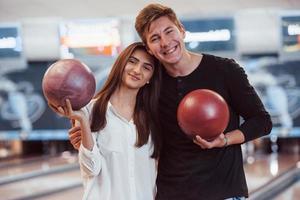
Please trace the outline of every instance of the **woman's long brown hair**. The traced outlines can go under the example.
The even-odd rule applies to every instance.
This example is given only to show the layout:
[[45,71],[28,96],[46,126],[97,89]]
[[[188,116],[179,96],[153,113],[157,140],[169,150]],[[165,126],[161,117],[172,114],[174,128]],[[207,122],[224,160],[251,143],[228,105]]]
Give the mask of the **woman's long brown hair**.
[[[156,58],[152,56],[154,63],[154,72],[148,84],[139,89],[136,99],[136,104],[134,110],[133,119],[136,126],[137,132],[137,137],[136,146],[140,147],[148,142],[149,134],[151,134],[151,138],[153,142],[154,148],[152,155],[153,158],[158,158],[161,143],[160,138],[160,128],[158,119],[158,100],[160,91],[161,73],[161,67],[159,62]],[[94,97],[95,101],[92,112],[91,130],[94,132],[101,130],[106,126],[106,113],[108,102],[110,98],[114,91],[120,87],[122,82],[122,78],[125,66],[133,52],[138,49],[147,52],[146,48],[141,42],[137,42],[130,45],[122,51],[116,60],[106,81],[103,87]]]

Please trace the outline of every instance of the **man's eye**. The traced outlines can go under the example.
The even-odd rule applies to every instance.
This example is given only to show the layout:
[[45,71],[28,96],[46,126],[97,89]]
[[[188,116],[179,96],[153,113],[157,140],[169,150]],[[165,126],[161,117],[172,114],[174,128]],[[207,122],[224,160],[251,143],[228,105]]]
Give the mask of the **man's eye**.
[[154,39],[153,37],[151,41],[154,42],[158,40],[158,38],[156,36]]

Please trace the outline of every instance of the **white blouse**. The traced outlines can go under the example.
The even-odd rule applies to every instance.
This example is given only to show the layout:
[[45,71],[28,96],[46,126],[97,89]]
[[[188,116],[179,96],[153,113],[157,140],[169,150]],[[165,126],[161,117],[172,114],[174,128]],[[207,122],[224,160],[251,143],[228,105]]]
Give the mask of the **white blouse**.
[[[83,199],[94,200],[153,200],[155,195],[156,188],[155,185],[156,173],[155,160],[150,157],[152,153],[153,147],[151,144],[150,137],[148,143],[139,148],[135,147],[137,133],[135,124],[131,121],[129,122],[117,113],[112,104],[108,103],[106,116],[107,124],[101,131],[92,133],[95,144],[91,152],[80,144],[79,153],[79,161],[84,188],[84,192]],[[90,115],[92,106],[92,102],[85,109]]]

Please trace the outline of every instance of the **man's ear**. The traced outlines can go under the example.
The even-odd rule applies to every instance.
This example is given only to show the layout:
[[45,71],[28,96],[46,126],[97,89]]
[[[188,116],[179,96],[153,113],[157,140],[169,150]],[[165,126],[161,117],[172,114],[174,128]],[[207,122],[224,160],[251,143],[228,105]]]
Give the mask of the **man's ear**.
[[186,31],[184,29],[183,31],[183,39],[185,39],[186,35]]
[[185,28],[181,23],[180,31],[183,35],[183,39],[184,38],[186,37],[186,32]]

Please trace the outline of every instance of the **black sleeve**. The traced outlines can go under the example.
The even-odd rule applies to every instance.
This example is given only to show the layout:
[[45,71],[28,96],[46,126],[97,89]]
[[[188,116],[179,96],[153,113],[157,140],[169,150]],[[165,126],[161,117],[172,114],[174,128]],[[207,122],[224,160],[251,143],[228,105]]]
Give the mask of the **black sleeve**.
[[238,65],[234,60],[228,60],[225,74],[226,76],[225,78],[230,98],[230,105],[238,115],[240,115],[244,120],[244,121],[239,128],[243,133],[245,137],[245,142],[261,137],[270,133],[272,128],[272,124],[271,119],[269,113],[265,109],[263,104],[256,92],[249,82],[246,74],[243,68]]

